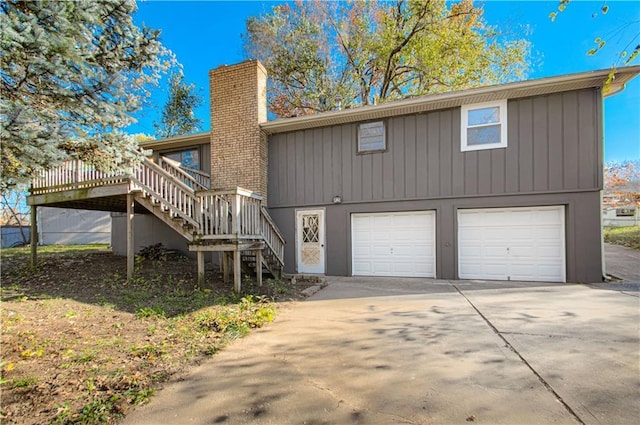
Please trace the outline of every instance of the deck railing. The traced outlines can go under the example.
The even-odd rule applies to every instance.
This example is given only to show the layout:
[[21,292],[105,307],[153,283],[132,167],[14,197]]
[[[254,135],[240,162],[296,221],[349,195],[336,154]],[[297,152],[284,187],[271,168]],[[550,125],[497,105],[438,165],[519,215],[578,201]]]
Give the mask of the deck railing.
[[261,239],[260,217],[261,197],[250,191],[238,187],[234,189],[224,190],[214,190],[195,192],[201,201],[202,216],[200,231],[203,239],[228,239],[230,236],[237,239]]
[[240,187],[229,190],[214,190],[195,192],[200,200],[201,210],[200,233],[203,240],[228,239],[240,240],[245,239],[263,239],[267,245],[265,255],[272,255],[282,267],[284,263],[284,252],[285,240],[265,208],[262,205],[262,197]]
[[128,183],[128,177],[126,173],[121,171],[105,172],[98,170],[91,164],[78,159],[74,160],[66,161],[61,165],[39,173],[32,181],[31,194],[38,194],[49,193],[67,190],[72,190],[124,183]]

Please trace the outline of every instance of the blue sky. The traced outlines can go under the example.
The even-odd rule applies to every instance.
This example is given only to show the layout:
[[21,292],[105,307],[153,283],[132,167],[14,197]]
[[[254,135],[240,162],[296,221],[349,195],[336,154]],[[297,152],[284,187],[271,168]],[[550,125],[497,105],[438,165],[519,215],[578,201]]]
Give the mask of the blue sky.
[[[476,5],[484,8],[486,21],[520,38],[527,38],[532,44],[532,66],[528,79],[608,68],[614,63],[617,53],[633,40],[632,48],[640,42],[637,37],[640,26],[640,1],[595,1],[573,1],[552,23],[548,16],[557,7],[558,1],[475,1]],[[187,82],[195,83],[206,102],[195,112],[204,122],[203,131],[209,129],[208,71],[224,64],[230,65],[244,60],[241,35],[244,31],[247,17],[257,15],[270,10],[277,2],[229,1],[146,1],[138,3],[139,9],[135,21],[162,30],[162,42],[174,52],[183,68]],[[605,161],[640,159],[640,76],[632,81],[622,93],[605,100]],[[129,132],[153,134],[153,123],[166,98],[165,79],[153,96],[149,105],[137,115],[139,123],[129,128]],[[586,52],[593,47],[596,36],[607,40],[607,46],[595,56],[587,56]],[[607,15],[599,13],[603,4],[610,5]],[[632,64],[639,65],[639,59]]]

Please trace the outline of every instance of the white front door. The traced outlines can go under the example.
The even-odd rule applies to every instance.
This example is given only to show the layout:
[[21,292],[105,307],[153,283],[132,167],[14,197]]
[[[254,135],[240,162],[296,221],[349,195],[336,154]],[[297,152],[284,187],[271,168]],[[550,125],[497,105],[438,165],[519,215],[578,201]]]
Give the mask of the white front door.
[[300,210],[296,212],[296,243],[297,265],[297,273],[325,274],[325,234],[324,211],[322,208],[317,210]]

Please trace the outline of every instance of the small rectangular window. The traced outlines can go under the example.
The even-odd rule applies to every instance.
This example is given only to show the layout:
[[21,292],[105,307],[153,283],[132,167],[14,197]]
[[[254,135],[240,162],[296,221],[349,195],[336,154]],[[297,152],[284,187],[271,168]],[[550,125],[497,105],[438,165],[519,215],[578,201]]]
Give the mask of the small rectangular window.
[[463,105],[461,109],[461,151],[467,151],[507,147],[507,100],[485,103],[479,104]]
[[358,129],[358,153],[369,152],[376,152],[386,150],[386,137],[384,123],[383,121],[378,121],[376,122],[371,122],[359,124]]
[[619,217],[631,217],[635,216],[635,208],[631,208],[627,207],[628,208],[617,208],[616,211],[616,216]]

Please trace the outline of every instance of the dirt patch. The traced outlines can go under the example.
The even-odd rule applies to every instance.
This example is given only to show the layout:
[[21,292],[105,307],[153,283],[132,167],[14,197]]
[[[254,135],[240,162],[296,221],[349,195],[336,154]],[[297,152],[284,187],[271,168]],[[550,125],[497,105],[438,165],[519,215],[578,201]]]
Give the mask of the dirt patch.
[[137,259],[135,279],[128,282],[125,278],[126,259],[116,256],[106,250],[44,253],[36,270],[29,267],[26,251],[4,249],[1,268],[2,300],[1,419],[5,424],[80,423],[115,423],[133,406],[146,402],[165,380],[180,374],[220,350],[227,343],[272,320],[278,311],[305,297],[302,291],[318,282],[303,279],[283,281],[268,279],[258,288],[252,278],[243,278],[243,294],[233,294],[231,283],[223,283],[219,271],[208,266],[206,284],[200,287],[196,284],[196,266],[194,261],[178,255],[164,255],[161,260]]

